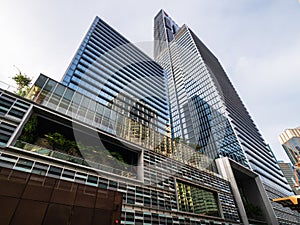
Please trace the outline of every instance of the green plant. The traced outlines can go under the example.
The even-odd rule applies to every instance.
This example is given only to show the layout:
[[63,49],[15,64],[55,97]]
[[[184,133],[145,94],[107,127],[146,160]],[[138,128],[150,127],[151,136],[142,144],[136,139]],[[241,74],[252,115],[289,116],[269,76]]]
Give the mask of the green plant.
[[49,133],[44,135],[53,150],[57,150],[58,148],[62,148],[62,145],[63,147],[66,141],[65,137],[61,134],[57,132],[53,133]]
[[79,149],[78,151],[77,143],[74,141],[66,140],[63,147],[66,149],[67,149],[67,153],[71,155],[79,155]]
[[49,144],[51,146],[52,150],[57,150],[61,151],[70,155],[77,156],[81,156],[79,152],[78,147],[76,142],[68,139],[63,135],[61,133],[55,132],[53,133],[49,133],[44,135],[44,136]]
[[16,82],[17,86],[17,90],[16,94],[20,95],[21,96],[25,96],[28,92],[30,88],[30,86],[32,79],[28,77],[24,74],[23,75],[19,69],[19,73],[12,77],[12,79]]
[[29,143],[34,143],[37,137],[37,133],[38,121],[37,115],[33,114],[27,122],[24,127],[21,135],[19,139],[20,140]]

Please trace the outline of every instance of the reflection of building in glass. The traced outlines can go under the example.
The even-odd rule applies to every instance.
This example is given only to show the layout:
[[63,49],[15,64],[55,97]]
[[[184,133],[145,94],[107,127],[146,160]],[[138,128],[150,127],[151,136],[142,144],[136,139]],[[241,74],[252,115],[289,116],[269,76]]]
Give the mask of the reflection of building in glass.
[[[161,49],[160,52],[155,52],[156,61],[167,71],[168,78],[171,118],[172,133],[174,137],[179,137],[191,143],[195,143],[203,147],[201,151],[214,158],[220,155],[230,157],[242,164],[248,167],[248,162],[229,122],[224,107],[224,101],[221,90],[217,90],[216,82],[212,82],[215,78],[211,75],[223,70],[218,65],[213,59],[213,56],[187,26],[183,25],[180,29],[165,12],[161,11],[155,18],[154,37],[156,37],[159,32],[158,36],[167,35],[161,40],[170,40],[167,44],[168,48],[163,47],[165,43],[160,40],[155,40],[155,49]],[[200,48],[204,53],[207,59],[206,63],[199,54]]]
[[176,182],[176,186],[179,205],[180,210],[188,212],[207,215],[214,216],[219,216],[218,202],[216,193],[213,192],[202,188],[180,182]]
[[[270,223],[282,223],[299,221],[299,214],[295,215],[291,210],[283,208],[281,205],[267,200],[287,196],[293,193],[281,171],[272,152],[263,139],[225,72],[217,59],[187,25],[179,27],[165,11],[161,10],[154,19],[154,58],[166,71],[168,79],[171,119],[172,137],[182,139],[189,143],[194,143],[199,146],[201,151],[213,158],[228,157],[248,169],[258,174],[260,181],[253,177],[253,184],[258,185],[262,181],[263,187],[256,188],[257,194],[263,196],[260,202],[253,201],[254,204],[259,204],[260,208],[266,209],[265,218]],[[237,178],[241,179],[247,172]],[[255,199],[255,195],[247,197]],[[245,208],[242,203],[240,208]]]
[[[198,146],[190,143],[188,145],[178,140],[173,140],[170,135],[168,100],[166,90],[165,74],[160,66],[146,56],[100,19],[96,18],[64,77],[61,84],[43,75],[38,78],[27,97],[29,100],[21,99],[10,93],[0,92],[0,102],[10,105],[3,114],[15,114],[10,109],[20,110],[19,104],[23,104],[22,114],[17,115],[19,123],[13,121],[17,118],[8,116],[4,119],[14,125],[3,141],[4,150],[0,152],[0,165],[32,173],[37,173],[63,180],[99,187],[105,189],[122,192],[123,198],[121,224],[192,224],[221,223],[234,224],[239,223],[240,217],[228,181],[215,173],[216,167],[212,159],[198,151]],[[218,196],[217,200],[219,213],[215,213],[207,206],[192,213],[178,208],[176,185],[176,178],[185,183],[193,182],[193,187],[213,193]]]
[[[279,140],[282,146],[289,158],[293,166],[300,162],[300,128],[295,128],[293,129],[285,129],[283,133],[279,135]],[[296,168],[292,168],[295,169],[295,173],[294,176],[298,175],[298,179],[300,180],[300,170]],[[295,190],[295,188],[294,191],[296,191],[297,194],[299,194],[299,190]],[[288,181],[290,180],[289,178]]]
[[296,190],[296,188],[294,187],[296,179],[295,178],[294,169],[291,163],[287,163],[282,161],[278,161],[278,163],[283,173],[296,195],[298,195],[300,194],[300,190]]
[[164,133],[165,124],[169,122],[169,115],[166,80],[165,75],[161,67],[140,50],[98,17],[96,17],[87,34],[81,44],[62,80],[62,84],[66,85],[105,106],[114,108],[116,111],[121,112],[126,116],[130,115],[135,120],[149,126],[149,122],[152,128],[158,129],[162,133]]
[[[0,101],[2,117],[0,121],[1,133],[6,135],[2,139],[2,146],[0,150],[0,166],[33,174],[37,174],[76,184],[78,183],[110,190],[121,192],[123,196],[121,224],[173,224],[218,223],[237,224],[240,219],[228,181],[211,171],[207,170],[212,162],[199,152],[196,159],[190,160],[195,154],[195,150],[187,145],[174,141],[155,130],[150,128],[150,139],[130,141],[130,130],[126,130],[131,119],[89,98],[46,77],[41,75],[36,82],[29,95],[30,101],[3,90],[0,91]],[[209,207],[209,196],[205,196],[207,203],[204,209],[200,203],[198,211],[191,213],[178,208],[176,185],[177,179],[185,183],[193,183],[193,187],[202,189],[213,193],[218,196],[219,214],[212,214],[213,210]],[[58,142],[48,142],[53,139],[45,139],[45,134],[49,135],[55,133],[60,133]],[[157,147],[165,140],[169,140],[172,151],[168,152],[163,148]],[[208,163],[207,168],[199,167],[204,165]],[[76,101],[84,98],[84,101]],[[76,146],[72,145],[76,140]],[[206,213],[211,217],[205,217]]]
[[300,156],[300,128],[297,128],[293,129],[286,129],[279,137],[280,142],[286,153],[294,166],[298,161],[297,156]]
[[[99,103],[92,99],[43,75],[41,74],[33,86],[27,97],[35,102],[71,117],[76,120],[111,134],[115,135],[133,143],[152,150],[156,152],[190,165],[200,169],[207,168],[213,168],[212,164],[213,164],[212,160],[208,157],[195,150],[194,146],[189,146],[187,145],[172,139],[168,135],[163,135],[155,129],[148,128],[142,122],[134,121],[131,114],[128,118],[121,112],[116,111]],[[147,136],[141,135],[134,131],[138,127],[140,131],[146,131]]]
[[[241,199],[236,183],[241,183],[245,191],[244,196],[250,203],[266,206],[260,218],[249,222],[263,224],[277,224],[275,217],[270,219],[273,211],[268,205],[267,195],[256,195],[264,189],[256,172],[264,173],[258,167],[265,163],[264,184],[268,183],[272,188],[274,179],[278,180],[272,193],[277,196],[279,189],[286,187],[272,162],[270,152],[264,149],[264,144],[250,118],[246,116],[244,123],[239,120],[239,115],[247,114],[242,106],[236,103],[241,103],[225,76],[223,92],[228,91],[228,96],[222,97],[210,74],[222,71],[211,54],[193,34],[191,40],[188,27],[179,28],[166,14],[158,14],[164,17],[165,24],[161,22],[155,35],[165,41],[155,46],[155,55],[162,58],[161,62],[166,69],[168,77],[161,67],[104,22],[97,17],[93,23],[63,78],[61,84],[43,75],[39,76],[26,99],[4,90],[0,89],[0,166],[19,171],[51,177],[64,181],[121,192],[123,196],[121,224],[183,224],[187,225],[204,224],[249,224]],[[160,53],[178,39],[181,34],[183,38],[178,44],[193,51],[185,53],[188,58],[183,57],[174,44],[170,50],[176,55]],[[288,223],[297,221],[297,216],[290,211],[277,207]],[[245,152],[257,150],[258,157],[257,162],[258,168],[254,167],[255,159],[246,159]],[[200,67],[196,66],[200,64],[205,76],[192,73]],[[204,55],[205,63],[200,60],[198,49],[206,51]],[[169,107],[167,90],[167,78],[171,103]],[[214,159],[220,156],[228,156],[237,162],[225,158]],[[171,124],[169,120],[169,108],[171,109]],[[173,78],[170,71],[177,74]],[[191,80],[185,80],[186,76],[190,76]],[[270,178],[270,169],[274,178]],[[286,213],[290,213],[290,217],[286,218]],[[219,82],[224,78],[220,75]]]

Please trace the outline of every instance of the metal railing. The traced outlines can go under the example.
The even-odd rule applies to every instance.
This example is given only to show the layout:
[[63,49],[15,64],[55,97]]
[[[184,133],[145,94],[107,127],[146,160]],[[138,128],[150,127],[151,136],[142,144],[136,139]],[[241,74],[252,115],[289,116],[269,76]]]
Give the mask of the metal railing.
[[1,89],[5,91],[10,91],[8,92],[16,93],[17,91],[17,87],[13,86],[2,81],[0,81],[0,89]]

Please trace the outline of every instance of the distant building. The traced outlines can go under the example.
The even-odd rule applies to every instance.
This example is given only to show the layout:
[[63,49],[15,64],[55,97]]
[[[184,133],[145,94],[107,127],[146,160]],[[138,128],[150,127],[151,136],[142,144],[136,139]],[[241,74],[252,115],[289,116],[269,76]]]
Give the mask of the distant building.
[[296,195],[298,195],[300,194],[300,190],[296,190],[294,186],[295,184],[294,169],[292,164],[291,163],[287,163],[282,161],[278,161],[278,165],[279,165],[283,173]]
[[[289,158],[293,166],[294,165],[297,163],[299,163],[300,151],[300,129],[298,126],[297,128],[291,129],[287,129],[279,135],[279,140],[282,146]],[[298,169],[296,169],[297,175],[298,175],[298,179],[300,179],[300,170]],[[300,193],[298,189],[296,192],[296,193]]]
[[297,163],[298,159],[297,160],[297,156],[300,156],[300,128],[295,128],[293,129],[285,129],[283,133],[279,135],[279,140],[281,144],[284,149],[290,160],[293,165]]

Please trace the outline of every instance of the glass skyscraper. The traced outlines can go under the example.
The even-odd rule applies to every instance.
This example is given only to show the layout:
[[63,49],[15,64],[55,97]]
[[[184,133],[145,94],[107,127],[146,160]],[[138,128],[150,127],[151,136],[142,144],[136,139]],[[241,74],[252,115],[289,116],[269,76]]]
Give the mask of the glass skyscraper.
[[[298,126],[297,128],[291,129],[285,129],[279,136],[279,140],[282,146],[289,158],[292,164],[292,165],[297,165],[295,164],[299,163],[300,157],[300,129]],[[296,175],[298,175],[298,180],[300,177],[300,170],[296,168],[293,166],[293,170],[296,169]],[[300,193],[300,191],[296,189],[296,193]],[[292,178],[290,177],[289,179],[295,179],[293,175]]]
[[300,127],[292,129],[287,129],[279,135],[279,140],[286,153],[294,166],[298,161],[297,157],[299,157],[300,155]]
[[[2,88],[0,90],[0,174],[3,179],[12,179],[22,184],[37,185],[49,189],[48,178],[55,178],[55,189],[62,189],[66,195],[57,198],[68,215],[76,215],[76,210],[65,204],[64,199],[72,200],[71,195],[81,204],[82,213],[79,220],[73,222],[82,225],[99,224],[156,225],[196,225],[279,224],[299,224],[299,215],[275,202],[271,208],[269,199],[284,195],[289,195],[290,191],[278,168],[271,151],[265,144],[242,103],[217,60],[212,54],[187,26],[179,27],[165,12],[160,11],[155,20],[155,55],[157,62],[152,60],[101,19],[96,17],[62,79],[61,83],[41,74],[34,84],[25,98],[16,95]],[[11,210],[5,216],[5,220],[11,225],[19,207],[7,207],[6,201],[0,201],[0,209]],[[108,191],[122,193],[122,207],[119,201],[108,201],[100,195],[107,195]],[[100,208],[105,208],[106,204],[114,210],[109,222],[102,221]],[[0,191],[1,199],[9,197],[6,188],[1,187]],[[28,174],[35,180],[20,178],[19,170]],[[74,193],[82,193],[90,200],[75,197]],[[16,176],[9,176],[6,171],[11,171]],[[63,221],[71,221],[66,215]],[[51,202],[55,193],[48,197]],[[26,196],[27,187],[22,196]],[[21,215],[18,219],[27,218]],[[46,206],[51,210],[52,206]]]
[[127,40],[106,23],[98,17],[96,17],[73,59],[62,80],[62,83],[106,106],[122,112],[149,127],[154,127],[162,133],[164,133],[169,123],[169,111],[165,73],[162,68],[134,45]]
[[[270,198],[288,196],[293,194],[276,161],[272,152],[262,137],[218,60],[186,24],[179,27],[165,11],[161,10],[154,19],[154,52],[155,60],[167,71],[171,118],[171,127],[173,138],[181,139],[185,142],[195,144],[200,152],[204,153],[213,158],[227,157],[259,175],[259,178],[263,185],[264,190],[257,191],[263,196]],[[275,215],[280,224],[289,224],[299,220],[299,216],[275,203],[264,201],[263,208],[272,207],[267,214],[271,220]],[[240,194],[248,190],[239,190]],[[256,200],[251,200],[254,205]],[[243,201],[245,207],[247,202]],[[240,189],[242,185],[238,185]]]
[[[230,225],[239,224],[241,220],[229,181],[216,172],[215,162],[201,152],[195,150],[196,146],[172,139],[170,134],[169,111],[166,74],[160,65],[152,60],[103,21],[97,17],[94,21],[60,83],[42,74],[38,78],[25,99],[0,89],[0,110],[1,114],[0,125],[6,131],[0,132],[0,167],[7,167],[15,171],[20,171],[55,178],[61,183],[66,180],[75,185],[79,183],[122,193],[122,207],[112,206],[122,215],[116,218],[120,224],[137,225],[141,224],[162,225],[169,225],[173,224],[190,225],[226,224]],[[112,204],[100,199],[95,204]],[[95,195],[87,188],[87,195]],[[99,223],[108,224],[97,217]],[[86,220],[80,224],[92,224]],[[0,200],[0,209],[5,207]]]

